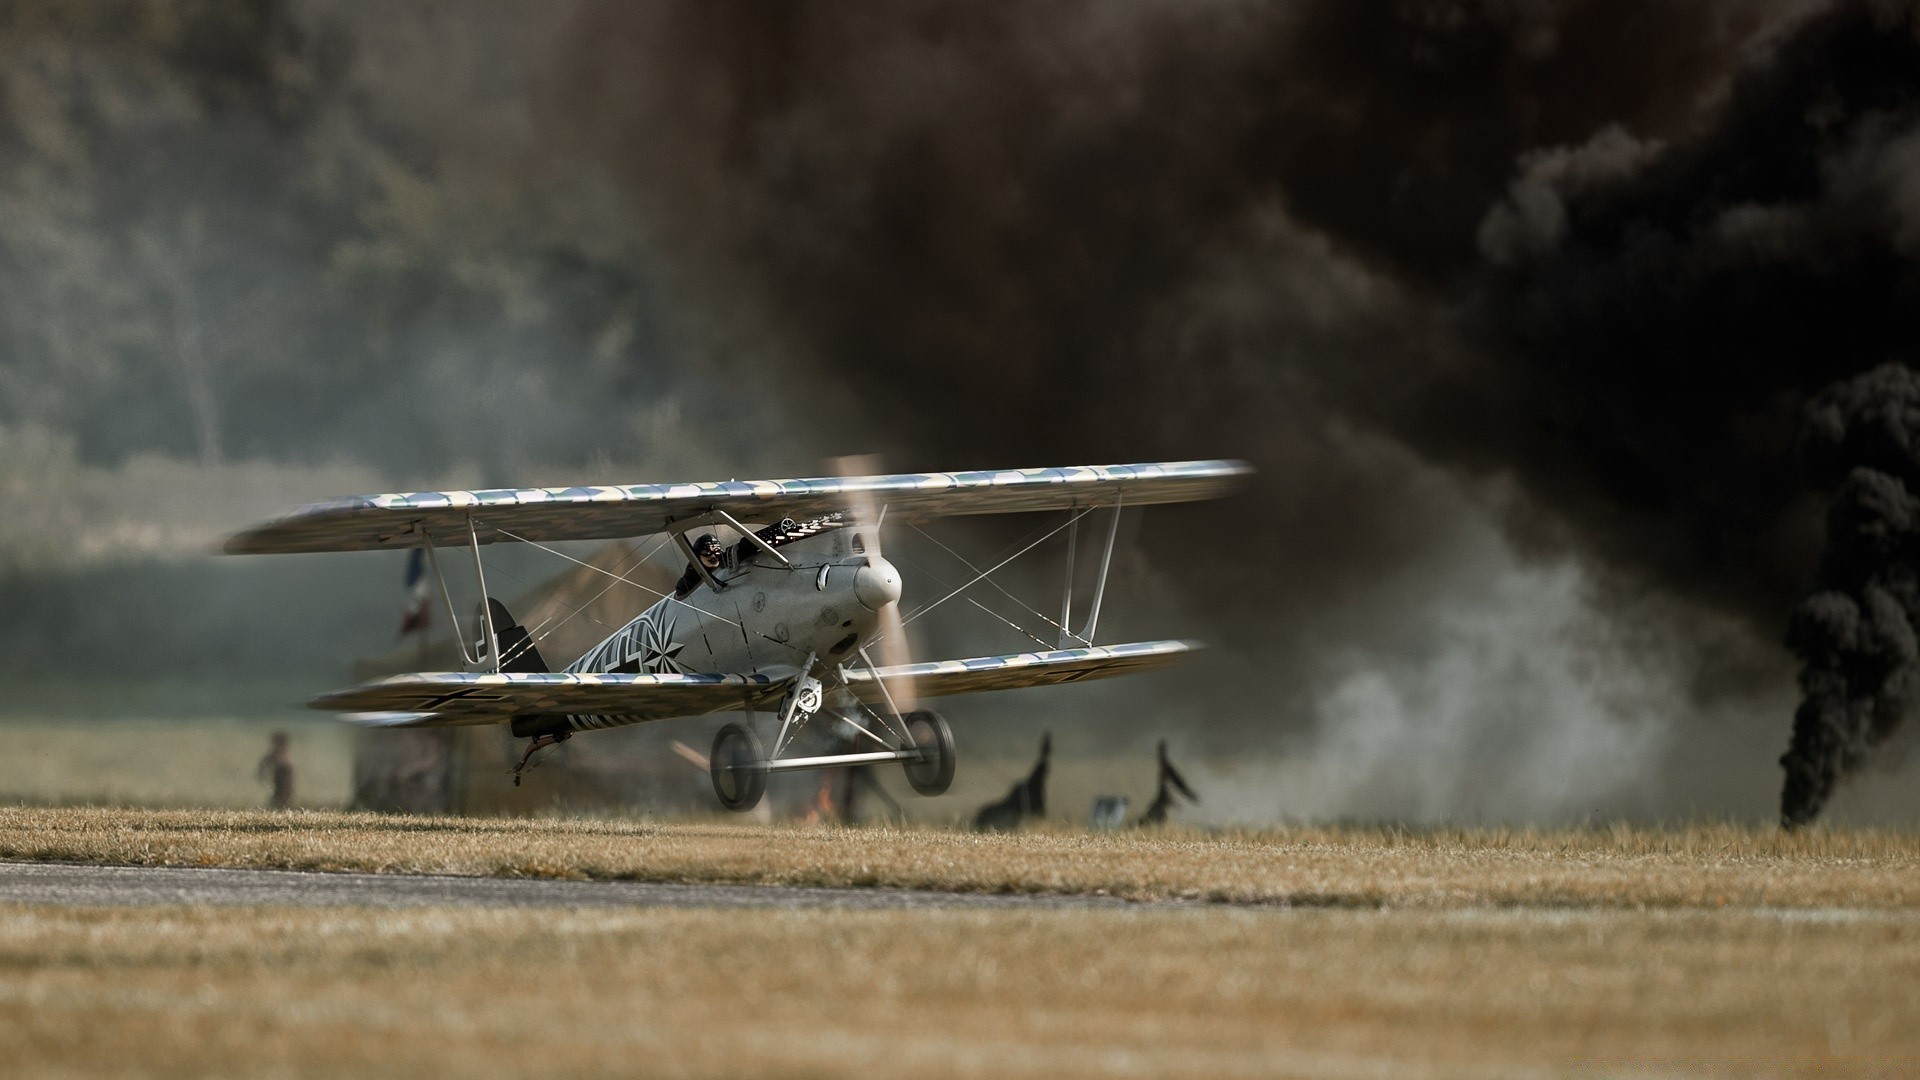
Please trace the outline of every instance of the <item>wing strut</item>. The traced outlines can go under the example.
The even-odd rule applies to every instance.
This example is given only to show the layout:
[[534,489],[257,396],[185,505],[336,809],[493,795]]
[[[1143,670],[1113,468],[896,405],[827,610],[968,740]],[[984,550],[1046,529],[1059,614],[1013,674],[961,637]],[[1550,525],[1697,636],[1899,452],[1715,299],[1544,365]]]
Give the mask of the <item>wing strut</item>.
[[756,532],[743,525],[723,509],[716,509],[715,513],[737,532],[759,548],[777,560],[788,569],[793,569],[792,563],[770,543]]
[[443,598],[446,604],[453,633],[463,661],[470,668],[478,663],[478,658],[469,654],[463,633],[460,630],[460,618],[437,560],[437,551],[431,539],[431,531],[423,528],[421,532],[428,560],[433,570]]
[[[477,579],[481,597],[481,611],[486,630],[486,638],[489,650],[488,656],[496,675],[501,672],[501,659],[489,595],[487,589],[477,532],[473,516],[469,514],[466,519],[472,548]],[[457,634],[458,628],[457,622],[454,628]]]
[[1092,646],[1106,586],[1123,506],[1121,499],[1116,497],[1109,531],[1100,567],[1098,579],[1086,629],[1081,638],[1088,646]]
[[1071,624],[1072,597],[1074,580],[1075,556],[1077,545],[1077,516],[1069,521],[1065,566],[1065,581],[1061,613],[1058,625],[1061,631],[1055,649],[1066,649],[1072,633],[1069,628]]

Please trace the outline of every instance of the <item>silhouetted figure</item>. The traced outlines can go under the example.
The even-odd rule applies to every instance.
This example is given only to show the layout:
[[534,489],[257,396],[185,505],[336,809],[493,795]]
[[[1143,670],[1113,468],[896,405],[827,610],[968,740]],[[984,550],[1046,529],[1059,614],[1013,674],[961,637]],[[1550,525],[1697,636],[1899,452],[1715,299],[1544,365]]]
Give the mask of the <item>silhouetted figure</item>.
[[272,788],[269,803],[270,808],[284,808],[290,805],[294,786],[294,770],[290,757],[288,736],[283,732],[276,732],[271,735],[269,751],[260,761],[256,769],[257,778],[263,782],[271,782]]
[[1158,745],[1158,756],[1159,770],[1156,796],[1137,824],[1144,826],[1163,824],[1174,801],[1173,796],[1175,792],[1196,804],[1200,801],[1168,758],[1166,740],[1161,740]]
[[977,813],[973,824],[976,829],[1017,829],[1026,818],[1045,816],[1045,788],[1050,767],[1051,733],[1043,733],[1039,760],[1025,779],[1013,785],[1007,796],[1001,800],[982,807]]

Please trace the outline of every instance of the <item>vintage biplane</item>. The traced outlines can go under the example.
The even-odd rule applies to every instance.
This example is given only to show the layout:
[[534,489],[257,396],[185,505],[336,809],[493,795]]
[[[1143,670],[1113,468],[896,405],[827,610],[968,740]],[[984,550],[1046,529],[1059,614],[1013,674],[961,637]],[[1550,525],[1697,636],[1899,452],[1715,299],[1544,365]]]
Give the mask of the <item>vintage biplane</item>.
[[[913,789],[928,796],[946,791],[955,770],[952,734],[939,714],[917,707],[920,698],[1070,682],[1162,667],[1195,647],[1183,640],[1094,645],[1120,514],[1124,508],[1214,498],[1232,491],[1251,470],[1244,463],[1218,460],[1083,467],[709,483],[423,492],[341,498],[306,506],[235,535],[224,545],[228,554],[291,553],[423,548],[450,615],[456,612],[437,553],[469,547],[480,600],[472,647],[462,646],[469,671],[398,675],[321,695],[311,705],[375,728],[502,724],[529,743],[513,773],[516,784],[534,752],[585,730],[737,710],[778,716],[770,754],[748,721],[721,727],[708,760],[715,790],[724,806],[745,811],[760,801],[769,772],[900,762]],[[899,571],[881,554],[880,529],[939,517],[1041,511],[1061,513],[1056,527],[914,614],[925,614],[1065,529],[1068,573],[1056,647],[1035,652],[916,663],[907,654]],[[683,583],[563,669],[551,668],[537,646],[543,627],[525,628],[488,592],[481,547],[498,542],[526,543],[572,560],[549,543],[657,535],[689,562]],[[1075,528],[1096,510],[1109,518],[1099,573],[1082,630],[1072,632]],[[821,713],[835,716],[872,750],[800,755],[794,737]]]

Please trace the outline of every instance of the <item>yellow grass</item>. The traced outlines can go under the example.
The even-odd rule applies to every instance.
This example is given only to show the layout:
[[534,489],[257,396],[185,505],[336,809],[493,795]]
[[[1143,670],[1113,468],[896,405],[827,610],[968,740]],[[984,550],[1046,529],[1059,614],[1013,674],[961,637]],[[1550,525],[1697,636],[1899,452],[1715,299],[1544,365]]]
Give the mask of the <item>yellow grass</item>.
[[1552,831],[1305,828],[1229,833],[1167,832],[979,834],[950,830],[577,820],[414,818],[318,811],[171,811],[0,807],[0,858],[164,865],[257,867],[830,886],[892,886],[995,892],[1104,894],[1139,899],[1178,898],[1307,906],[1455,908],[1481,906],[1920,908],[1920,836],[1869,830],[1812,830],[1791,834],[1733,826]]
[[931,829],[839,829],[721,823],[393,818],[360,813],[0,808],[0,857],[115,862],[1063,892],[1270,902],[1294,907],[927,911],[132,909],[0,908],[0,1034],[8,1075],[650,1075],[1179,1076],[1552,1075],[1573,1071],[1880,1073],[1920,1069],[1920,840],[1904,833],[1817,830],[1791,835],[1729,826],[1571,831],[1306,828],[1255,832],[983,835]]
[[1750,912],[1294,911],[1225,908],[1115,911],[406,911],[231,909],[72,910],[0,907],[0,1036],[9,1075],[458,1076],[947,1076],[1556,1075],[1572,1071],[1885,1072],[1920,1067],[1920,920],[1909,912],[1815,917]]

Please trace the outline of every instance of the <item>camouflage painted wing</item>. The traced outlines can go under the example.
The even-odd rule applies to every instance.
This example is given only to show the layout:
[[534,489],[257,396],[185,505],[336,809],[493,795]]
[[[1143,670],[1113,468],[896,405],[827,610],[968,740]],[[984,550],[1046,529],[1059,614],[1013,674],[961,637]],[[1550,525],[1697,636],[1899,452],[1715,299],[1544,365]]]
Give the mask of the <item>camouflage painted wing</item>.
[[1123,503],[1129,506],[1211,499],[1234,491],[1252,470],[1243,462],[1218,460],[1057,468],[707,483],[423,492],[348,497],[309,505],[233,536],[224,546],[228,554],[317,552],[415,547],[429,532],[436,546],[467,546],[470,516],[481,544],[521,539],[545,542],[639,536],[662,531],[671,522],[723,510],[746,524],[815,518],[845,510],[856,493],[887,509],[889,520],[919,521],[942,516],[1053,510]]
[[[881,680],[911,678],[918,697],[932,697],[1055,684],[1102,678],[1163,667],[1202,647],[1196,641],[1166,640],[1118,645],[916,663],[878,669]],[[847,689],[869,705],[884,700],[872,672],[849,672]]]
[[710,674],[421,673],[400,675],[324,694],[309,702],[313,708],[344,712],[348,721],[370,727],[414,727],[499,724],[524,715],[576,717],[575,728],[607,726],[698,715],[762,705],[784,693],[786,681],[764,675]]

